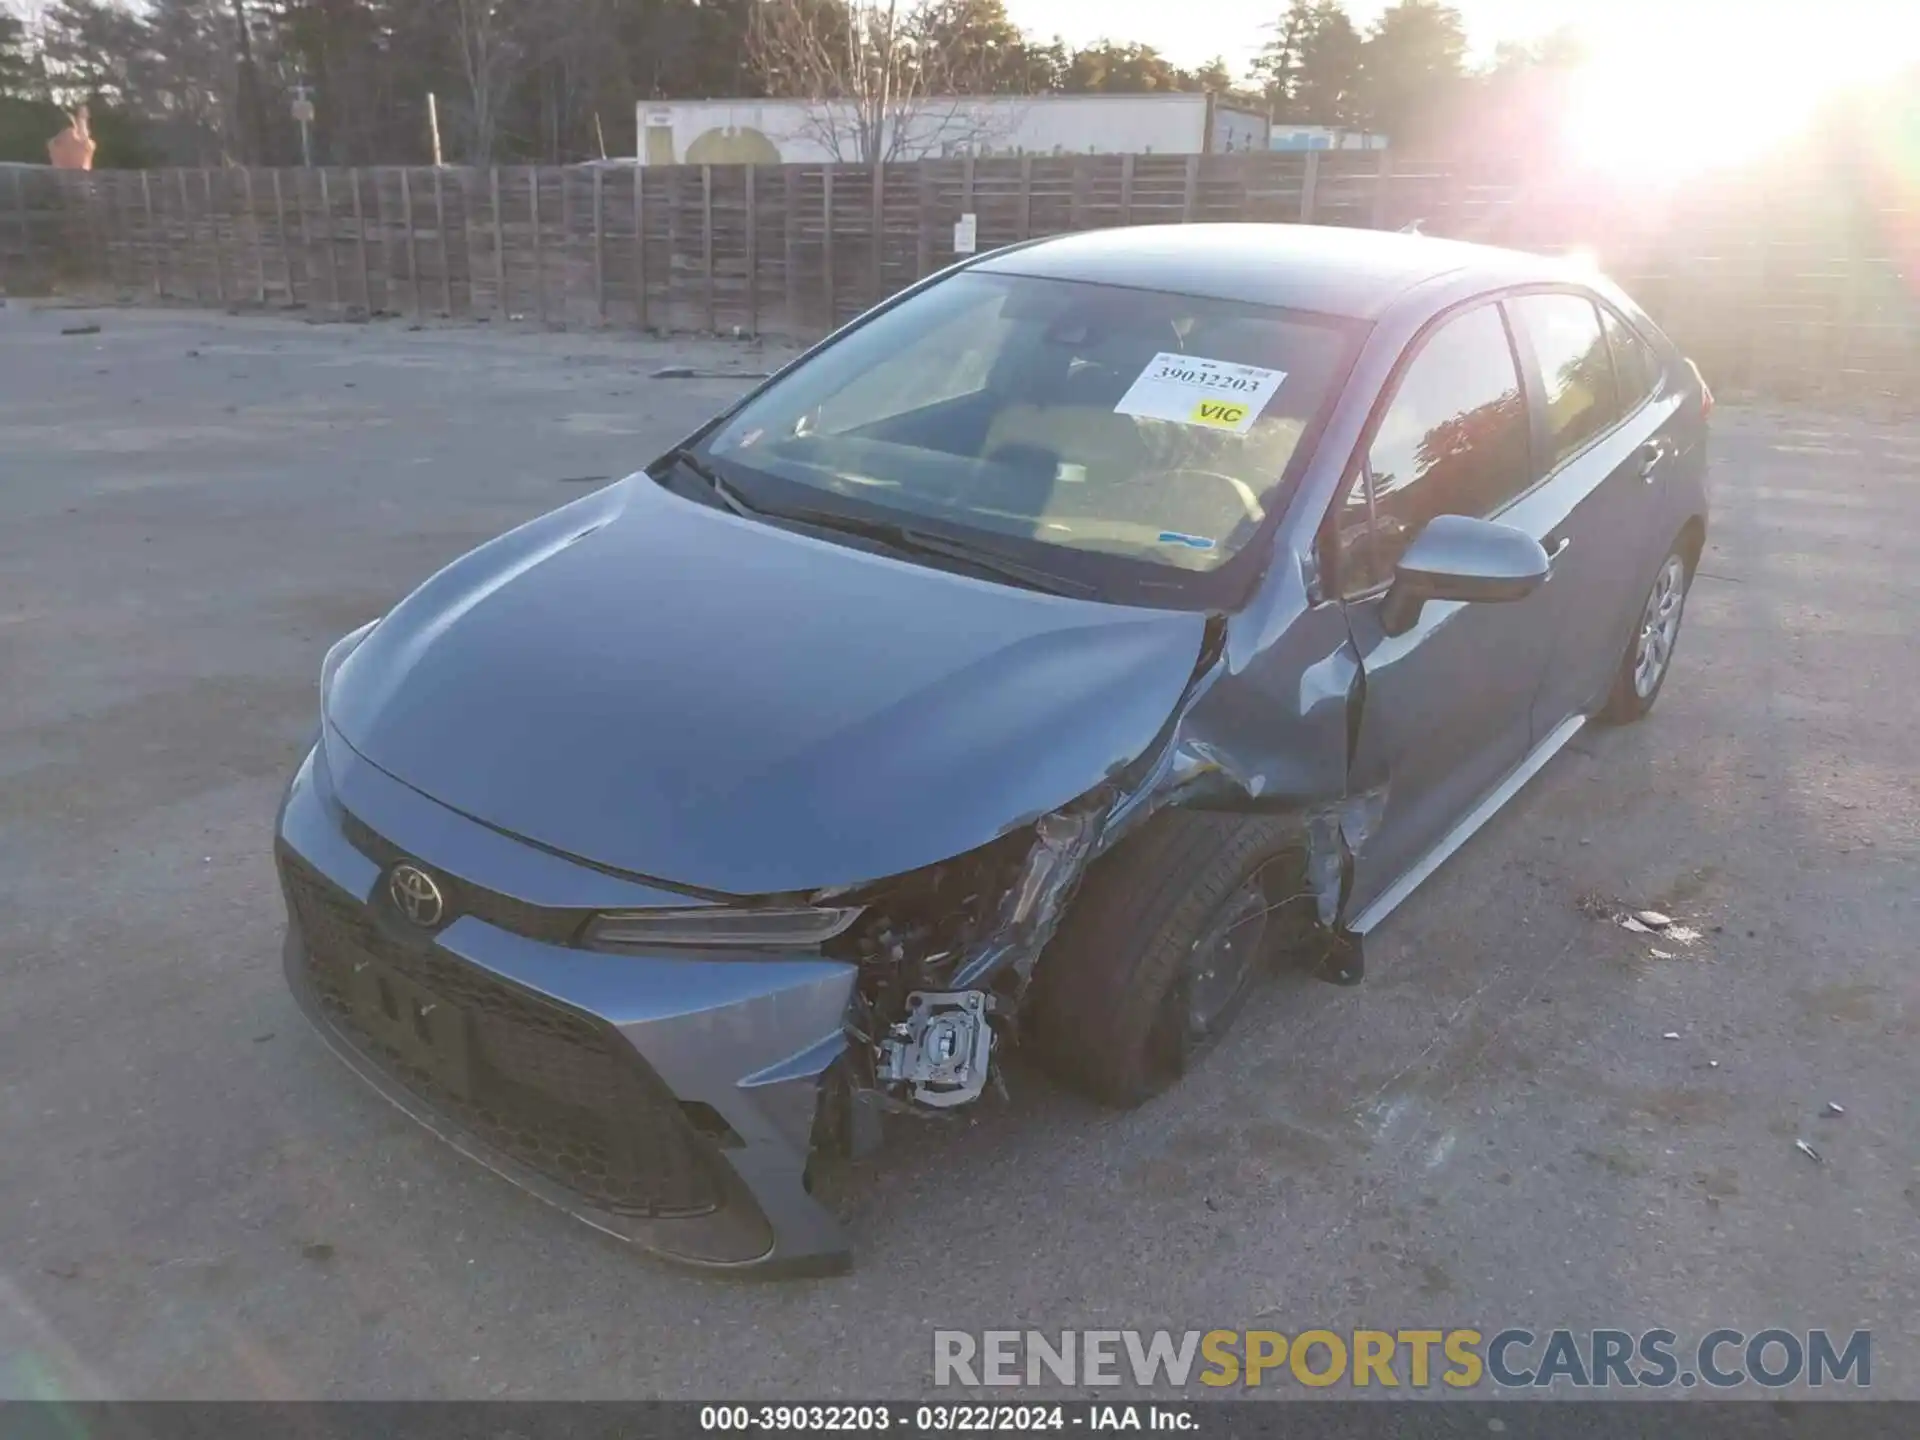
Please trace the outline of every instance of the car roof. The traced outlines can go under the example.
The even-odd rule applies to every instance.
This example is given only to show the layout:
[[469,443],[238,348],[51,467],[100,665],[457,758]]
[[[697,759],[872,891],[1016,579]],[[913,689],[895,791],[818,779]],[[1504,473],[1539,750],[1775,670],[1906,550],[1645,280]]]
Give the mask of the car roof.
[[1246,223],[1128,226],[1052,237],[985,255],[975,267],[987,271],[1157,290],[1370,320],[1379,318],[1399,297],[1418,285],[1449,275],[1464,283],[1482,279],[1486,288],[1581,279],[1568,262],[1522,252],[1415,234],[1329,226]]

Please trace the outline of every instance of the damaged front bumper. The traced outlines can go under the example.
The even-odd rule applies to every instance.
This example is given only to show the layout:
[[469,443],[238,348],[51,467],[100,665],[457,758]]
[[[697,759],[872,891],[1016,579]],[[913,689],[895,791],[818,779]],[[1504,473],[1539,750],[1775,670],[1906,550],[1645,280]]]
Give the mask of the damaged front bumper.
[[[842,1227],[808,1191],[807,1166],[826,1080],[847,1049],[843,1031],[857,967],[816,954],[699,957],[599,953],[541,937],[543,916],[662,902],[634,885],[523,844],[444,808],[348,754],[335,774],[318,745],[301,766],[281,807],[275,848],[290,911],[284,963],[294,992],[332,1050],[387,1099],[470,1157],[596,1228],[686,1264],[767,1274],[817,1274],[844,1271],[851,1259]],[[456,887],[452,918],[432,933],[408,924],[382,902],[392,854],[416,857]]]

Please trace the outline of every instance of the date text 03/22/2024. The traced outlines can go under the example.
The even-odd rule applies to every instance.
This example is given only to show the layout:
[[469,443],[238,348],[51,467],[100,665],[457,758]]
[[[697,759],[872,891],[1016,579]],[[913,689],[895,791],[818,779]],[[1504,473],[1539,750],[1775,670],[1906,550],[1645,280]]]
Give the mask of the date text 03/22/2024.
[[1188,1431],[1198,1429],[1198,1420],[1188,1409],[1151,1405],[1117,1404],[1074,1407],[1071,1411],[1062,1405],[961,1404],[702,1406],[699,1421],[701,1431],[724,1433],[831,1431],[871,1432],[898,1429],[919,1432],[1123,1430]]

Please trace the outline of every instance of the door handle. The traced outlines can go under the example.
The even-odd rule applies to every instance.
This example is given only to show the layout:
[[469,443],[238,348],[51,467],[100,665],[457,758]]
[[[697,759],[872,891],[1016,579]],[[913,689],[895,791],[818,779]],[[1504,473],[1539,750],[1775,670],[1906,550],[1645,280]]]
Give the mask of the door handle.
[[1658,466],[1667,454],[1666,445],[1659,439],[1644,444],[1638,452],[1638,472],[1643,481],[1650,484],[1654,482]]

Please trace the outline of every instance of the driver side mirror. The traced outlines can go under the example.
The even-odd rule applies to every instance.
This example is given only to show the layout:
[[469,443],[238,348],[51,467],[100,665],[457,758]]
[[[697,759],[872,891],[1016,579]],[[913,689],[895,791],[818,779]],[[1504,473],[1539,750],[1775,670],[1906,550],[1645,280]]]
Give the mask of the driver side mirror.
[[1486,603],[1518,600],[1532,593],[1549,576],[1552,562],[1536,538],[1510,525],[1445,513],[1430,520],[1401,555],[1383,605],[1382,620],[1388,634],[1400,634],[1411,628],[1428,600]]

